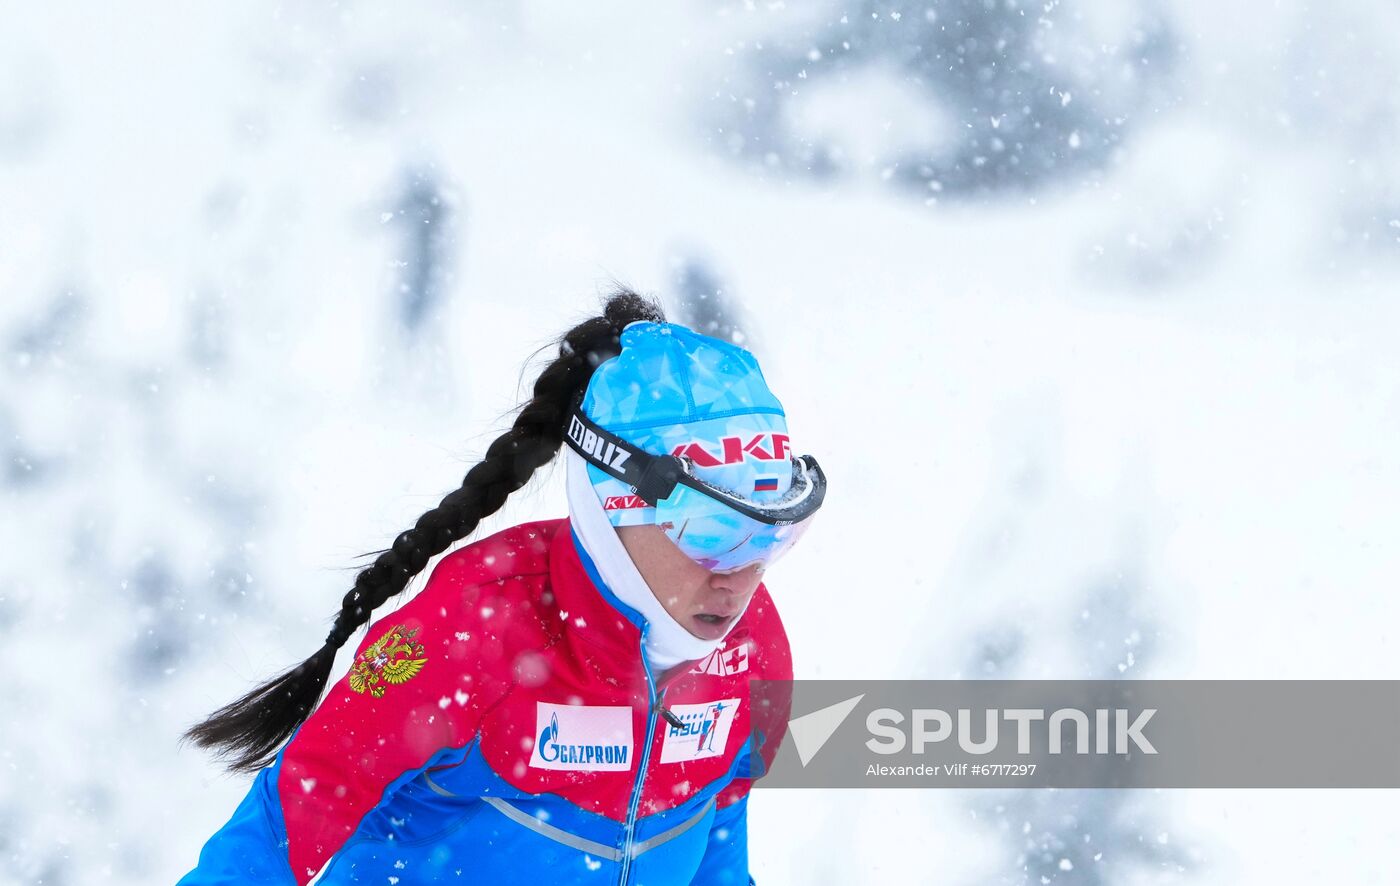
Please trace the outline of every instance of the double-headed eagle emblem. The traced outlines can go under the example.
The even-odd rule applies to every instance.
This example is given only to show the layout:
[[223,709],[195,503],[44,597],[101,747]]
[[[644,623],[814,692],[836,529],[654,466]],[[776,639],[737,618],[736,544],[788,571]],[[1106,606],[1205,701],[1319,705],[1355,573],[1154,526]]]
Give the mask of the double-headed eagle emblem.
[[402,624],[395,626],[366,649],[354,663],[348,675],[349,688],[358,693],[367,693],[374,698],[382,698],[388,685],[403,684],[418,674],[426,663],[425,648],[421,643],[412,642],[419,628],[407,632]]

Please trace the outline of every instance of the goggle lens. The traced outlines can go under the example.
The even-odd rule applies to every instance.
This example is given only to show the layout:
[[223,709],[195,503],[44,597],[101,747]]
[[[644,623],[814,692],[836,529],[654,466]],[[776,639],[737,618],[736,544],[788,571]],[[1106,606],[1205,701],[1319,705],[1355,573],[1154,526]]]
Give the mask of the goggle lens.
[[[766,568],[790,549],[802,536],[810,525],[814,513],[802,520],[777,525],[759,521],[728,506],[716,495],[734,496],[722,490],[713,490],[709,495],[690,486],[678,484],[670,496],[656,503],[656,523],[687,556],[711,571],[722,572],[740,570],[756,562]],[[793,460],[793,484],[786,496],[766,506],[778,508],[795,499],[799,500],[811,494],[816,481],[803,461]],[[765,503],[744,501],[750,507],[765,507]]]
[[804,534],[812,522],[810,518],[794,524],[774,527],[735,513],[731,516],[711,515],[683,518],[679,524],[664,522],[659,524],[680,550],[700,565],[713,572],[727,572],[740,570],[757,563],[765,570],[792,547]]

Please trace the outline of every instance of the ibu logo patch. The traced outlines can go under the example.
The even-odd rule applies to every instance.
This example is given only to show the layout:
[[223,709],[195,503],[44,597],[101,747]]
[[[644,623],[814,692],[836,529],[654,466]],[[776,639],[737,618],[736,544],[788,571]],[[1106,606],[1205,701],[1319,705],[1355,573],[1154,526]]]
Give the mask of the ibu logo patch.
[[631,706],[581,706],[537,702],[536,739],[529,765],[536,768],[578,771],[627,771],[631,769],[633,744],[632,711]]
[[739,699],[725,699],[708,703],[671,706],[670,711],[677,715],[681,723],[680,727],[668,724],[662,748],[661,763],[682,762],[723,755],[727,744],[728,736],[738,710]]

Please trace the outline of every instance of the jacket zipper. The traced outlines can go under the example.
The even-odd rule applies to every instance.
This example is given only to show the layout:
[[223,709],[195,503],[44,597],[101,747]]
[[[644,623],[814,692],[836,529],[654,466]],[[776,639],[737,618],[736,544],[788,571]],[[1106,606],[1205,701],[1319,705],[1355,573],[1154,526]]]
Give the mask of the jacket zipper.
[[643,627],[640,645],[640,650],[649,692],[649,702],[647,724],[641,760],[629,804],[627,818],[625,825],[625,837],[622,849],[623,855],[619,886],[627,886],[633,859],[632,851],[635,840],[635,829],[637,813],[650,755],[659,705],[664,695],[664,690],[658,695],[655,681],[645,655],[645,642],[648,624]]

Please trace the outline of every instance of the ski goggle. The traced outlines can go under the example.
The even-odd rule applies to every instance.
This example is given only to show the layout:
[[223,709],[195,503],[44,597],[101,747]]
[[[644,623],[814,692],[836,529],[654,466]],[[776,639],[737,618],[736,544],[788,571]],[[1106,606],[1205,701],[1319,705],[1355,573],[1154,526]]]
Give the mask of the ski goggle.
[[735,571],[756,563],[765,568],[789,550],[806,531],[812,517],[821,506],[826,490],[826,479],[814,457],[807,455],[790,458],[791,484],[786,494],[771,502],[756,501],[695,477],[692,460],[682,456],[650,454],[595,424],[576,406],[571,417],[565,440],[592,465],[629,486],[632,492],[656,512],[654,521],[682,552],[705,568],[717,572]]

